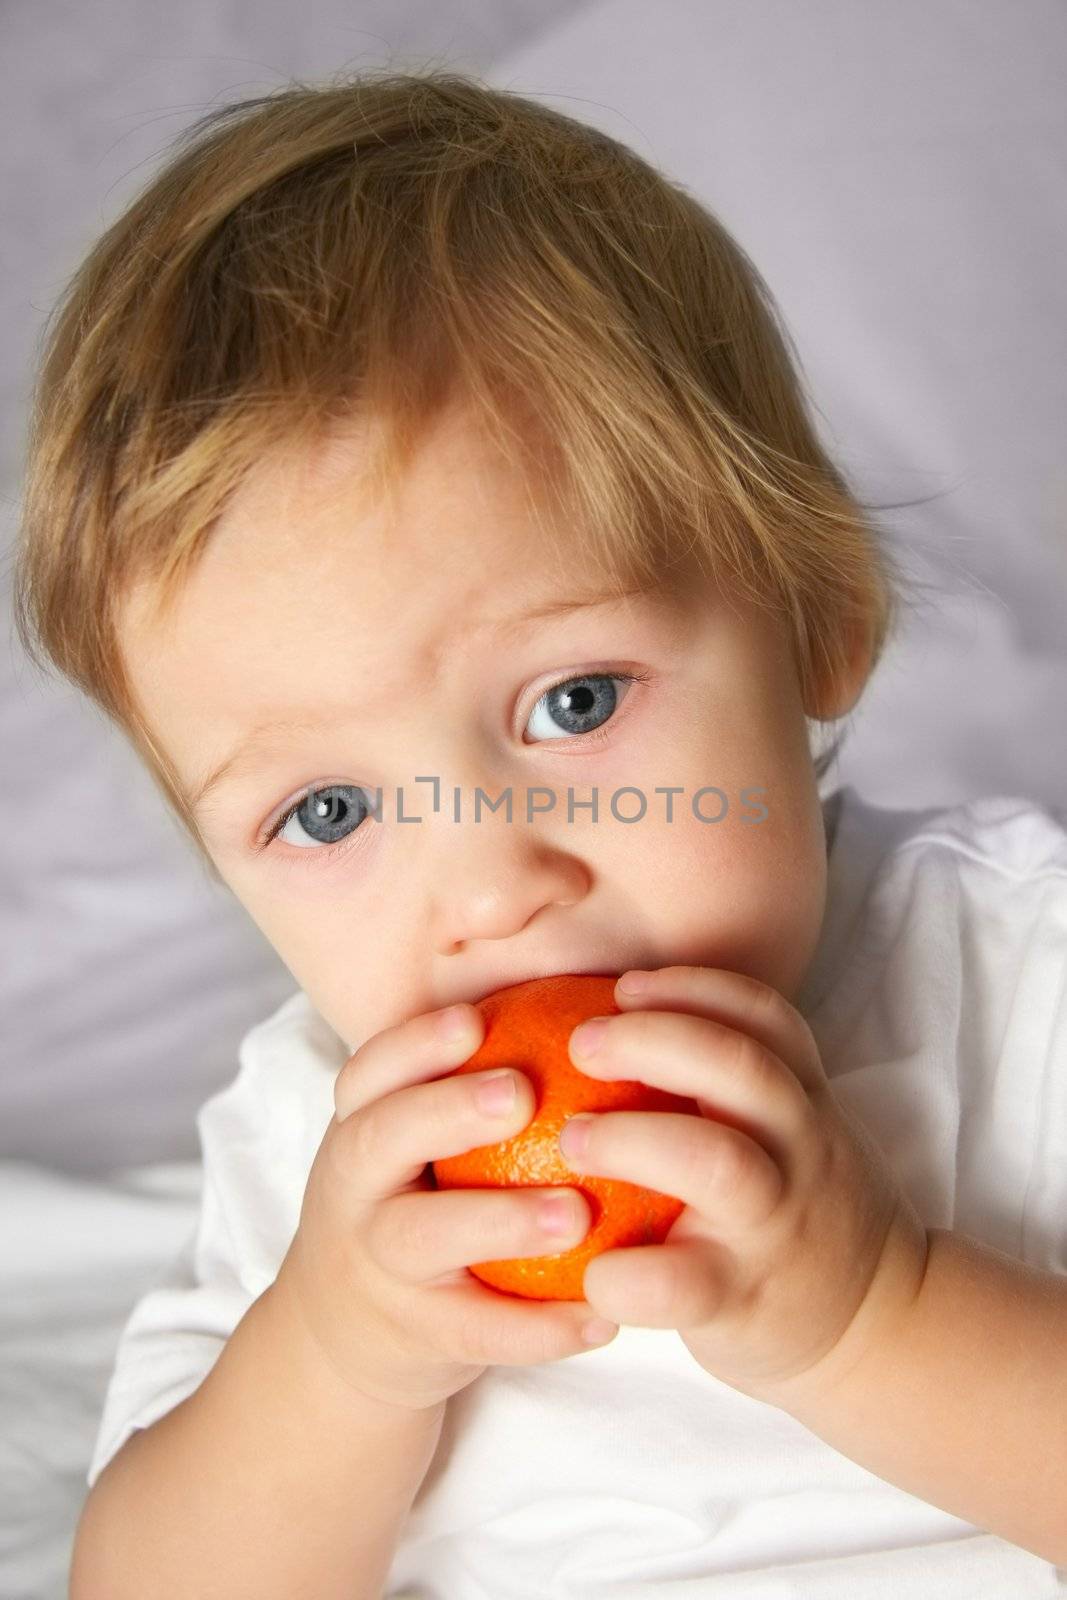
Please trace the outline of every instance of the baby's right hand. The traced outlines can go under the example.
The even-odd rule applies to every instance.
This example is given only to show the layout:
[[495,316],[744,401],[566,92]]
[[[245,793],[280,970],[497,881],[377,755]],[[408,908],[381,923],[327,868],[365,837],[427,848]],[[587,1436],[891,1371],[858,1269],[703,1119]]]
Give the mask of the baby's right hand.
[[[335,1082],[335,1111],[309,1173],[298,1228],[270,1293],[290,1295],[329,1363],[350,1387],[408,1410],[434,1407],[469,1384],[491,1364],[530,1365],[588,1350],[580,1330],[595,1314],[587,1301],[539,1302],[508,1296],[482,1284],[465,1270],[471,1262],[549,1254],[572,1248],[587,1234],[592,1214],[580,1190],[534,1188],[433,1190],[426,1163],[512,1137],[530,1122],[536,1107],[530,1079],[516,1070],[517,1095],[511,1111],[497,1115],[478,1107],[478,1091],[490,1073],[446,1076],[471,1056],[484,1037],[484,1020],[475,1006],[463,1004],[467,1025],[457,1038],[442,1037],[441,1012],[423,1013],[371,1036],[343,1065]],[[574,1225],[563,1235],[546,1233],[538,1222],[542,1203],[550,1193],[561,1193],[569,1204]]]

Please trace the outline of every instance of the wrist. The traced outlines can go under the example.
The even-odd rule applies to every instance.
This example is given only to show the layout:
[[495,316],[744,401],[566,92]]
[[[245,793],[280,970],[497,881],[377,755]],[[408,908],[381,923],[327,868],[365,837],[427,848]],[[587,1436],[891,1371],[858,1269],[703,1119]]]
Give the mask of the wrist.
[[895,1214],[885,1238],[871,1284],[851,1322],[829,1352],[805,1372],[789,1382],[771,1401],[803,1423],[818,1416],[821,1410],[832,1403],[839,1404],[841,1391],[860,1380],[872,1362],[879,1363],[902,1339],[919,1300],[929,1259],[930,1235],[911,1203],[905,1199]]
[[447,1399],[424,1405],[408,1405],[374,1394],[351,1379],[336,1366],[318,1338],[284,1279],[281,1274],[260,1296],[251,1309],[258,1312],[260,1324],[272,1340],[284,1349],[287,1369],[295,1381],[313,1391],[320,1401],[341,1410],[350,1409],[362,1423],[368,1415],[380,1417],[384,1423],[422,1423],[429,1429],[439,1429],[444,1417]]

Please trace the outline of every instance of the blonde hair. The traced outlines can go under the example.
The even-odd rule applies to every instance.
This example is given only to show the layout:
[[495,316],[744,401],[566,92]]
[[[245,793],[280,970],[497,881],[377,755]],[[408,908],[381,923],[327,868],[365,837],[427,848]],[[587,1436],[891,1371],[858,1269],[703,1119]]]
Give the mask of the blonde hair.
[[[170,160],[87,253],[52,312],[34,390],[13,591],[16,629],[30,659],[74,682],[128,737],[216,879],[177,772],[155,739],[123,663],[118,606],[136,582],[168,607],[243,477],[275,448],[316,444],[347,418],[371,418],[379,431],[367,475],[387,497],[426,425],[451,397],[474,403],[483,429],[521,470],[541,532],[540,511],[621,588],[684,585],[694,564],[784,617],[806,707],[862,647],[874,671],[908,583],[816,437],[769,290],[747,256],[708,209],[621,143],[544,105],[449,70],[338,76],[211,109],[180,136]],[[841,739],[815,763],[821,780]]]

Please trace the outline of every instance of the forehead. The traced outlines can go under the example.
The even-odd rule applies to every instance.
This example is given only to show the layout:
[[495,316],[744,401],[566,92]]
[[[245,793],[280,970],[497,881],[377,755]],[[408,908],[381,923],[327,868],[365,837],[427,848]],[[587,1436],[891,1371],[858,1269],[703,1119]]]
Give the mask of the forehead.
[[487,638],[505,649],[529,623],[565,615],[580,605],[616,595],[621,615],[636,605],[671,615],[675,603],[662,591],[641,592],[596,568],[577,539],[548,538],[533,513],[517,469],[484,441],[462,414],[443,415],[421,443],[390,501],[368,493],[366,435],[358,426],[333,431],[313,451],[281,453],[255,469],[232,498],[168,615],[158,620],[149,590],[133,593],[123,617],[124,654],[149,713],[172,725],[211,716],[214,734],[240,733],[251,718],[345,692],[358,676],[373,671],[382,695],[402,692],[439,669],[445,652],[482,649]]
[[[371,474],[382,435],[376,423],[358,418],[329,424],[315,443],[278,450],[252,468],[232,496],[216,530],[223,540],[250,526],[293,530],[294,542],[300,543],[302,521],[310,518],[315,525],[357,523],[395,542],[411,543],[425,529],[429,538],[436,527],[447,525],[456,535],[468,530],[476,537],[486,516],[505,517],[504,534],[516,523],[530,519],[530,494],[541,498],[544,453],[529,454],[525,469],[493,443],[471,409],[454,404],[434,415],[412,446],[405,464],[383,486]],[[435,553],[446,561],[449,547],[441,544]]]
[[458,606],[468,627],[493,623],[521,595],[533,606],[565,591],[599,594],[616,583],[626,593],[634,587],[597,567],[579,541],[550,519],[537,483],[489,442],[469,411],[452,405],[434,419],[416,445],[406,467],[382,494],[370,478],[372,432],[361,422],[334,425],[314,446],[280,453],[254,468],[233,496],[212,535],[212,559],[218,575],[255,568],[257,577],[300,593],[303,577],[330,585],[370,623],[379,616],[392,630],[425,608]]

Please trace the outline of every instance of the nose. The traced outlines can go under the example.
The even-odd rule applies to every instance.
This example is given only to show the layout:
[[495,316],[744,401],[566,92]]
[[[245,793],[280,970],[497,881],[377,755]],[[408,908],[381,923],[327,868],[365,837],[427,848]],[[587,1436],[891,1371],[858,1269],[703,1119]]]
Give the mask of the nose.
[[535,827],[496,819],[492,825],[483,822],[454,828],[435,873],[436,885],[431,914],[434,947],[442,954],[459,954],[471,941],[503,939],[519,933],[546,907],[573,905],[589,891],[590,873],[578,856],[552,842]]

